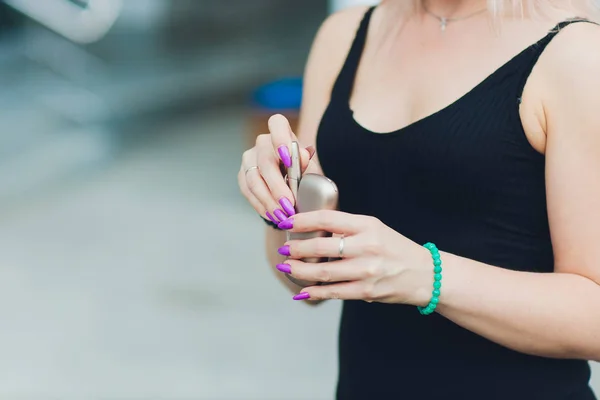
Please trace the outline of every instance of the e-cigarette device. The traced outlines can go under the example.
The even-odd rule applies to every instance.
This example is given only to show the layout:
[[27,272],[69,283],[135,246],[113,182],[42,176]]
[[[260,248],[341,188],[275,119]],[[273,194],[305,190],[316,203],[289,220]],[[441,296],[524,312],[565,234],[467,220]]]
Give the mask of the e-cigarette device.
[[[333,210],[337,209],[338,201],[338,189],[334,182],[325,176],[311,173],[301,175],[301,169],[298,142],[292,142],[291,151],[292,165],[288,170],[288,184],[295,197],[295,209],[299,213],[322,210]],[[323,231],[299,233],[287,232],[287,240],[303,240],[320,237],[330,237],[332,233]],[[310,282],[298,280],[288,275],[289,280],[302,287],[313,286],[320,283],[316,282]],[[323,258],[309,258],[301,261],[311,263],[328,262],[328,257]]]

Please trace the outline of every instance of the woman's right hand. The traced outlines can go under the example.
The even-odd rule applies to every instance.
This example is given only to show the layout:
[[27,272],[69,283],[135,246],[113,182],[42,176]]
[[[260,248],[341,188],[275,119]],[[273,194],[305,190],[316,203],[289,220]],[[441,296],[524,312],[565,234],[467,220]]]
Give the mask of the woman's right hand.
[[[284,178],[283,169],[291,166],[291,157],[290,150],[292,141],[297,141],[288,121],[284,116],[277,114],[269,118],[268,125],[270,133],[259,135],[256,140],[256,146],[244,152],[238,178],[240,190],[252,206],[263,218],[267,218],[273,222],[278,223],[295,214],[295,200]],[[305,171],[315,151],[313,147],[304,148],[300,147],[301,172]]]

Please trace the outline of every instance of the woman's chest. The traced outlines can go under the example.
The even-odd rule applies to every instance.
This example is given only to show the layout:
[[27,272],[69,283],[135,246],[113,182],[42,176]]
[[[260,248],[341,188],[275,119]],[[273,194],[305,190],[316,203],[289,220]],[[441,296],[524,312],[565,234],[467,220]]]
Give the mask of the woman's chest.
[[[504,97],[513,102],[511,112],[520,113],[521,124],[527,139],[536,150],[544,151],[545,134],[539,116],[543,115],[542,100],[543,79],[538,71],[534,71],[525,84],[519,75],[522,63],[527,61],[527,38],[509,43],[503,38],[489,39],[463,38],[462,41],[445,40],[440,43],[400,42],[396,50],[377,47],[373,44],[366,49],[354,79],[348,103],[356,123],[368,130],[378,133],[388,133],[402,129],[453,107],[458,103],[471,103],[462,106],[476,107],[481,97],[489,96]],[[529,36],[536,36],[529,31]],[[489,93],[491,87],[494,93]]]
[[345,111],[343,106],[331,104],[323,117],[317,137],[317,149],[324,174],[335,181],[340,191],[340,203],[345,211],[372,214],[378,213],[429,214],[446,218],[450,217],[455,221],[483,220],[490,215],[515,215],[515,211],[533,214],[544,219],[545,197],[544,158],[530,147],[513,116],[499,115],[503,110],[492,100],[489,105],[482,104],[474,108],[454,107],[388,134],[380,135],[363,128],[354,120],[350,110]]

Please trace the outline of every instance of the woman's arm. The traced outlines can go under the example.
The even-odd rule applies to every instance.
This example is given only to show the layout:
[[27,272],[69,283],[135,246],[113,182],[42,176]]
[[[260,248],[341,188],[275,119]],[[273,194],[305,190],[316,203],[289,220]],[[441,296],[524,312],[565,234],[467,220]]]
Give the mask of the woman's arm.
[[544,356],[600,360],[600,52],[592,50],[600,44],[600,28],[586,24],[581,24],[565,31],[551,44],[541,60],[540,71],[545,82],[550,82],[543,95],[543,105],[546,118],[546,155],[548,211],[555,257],[555,273],[549,274],[517,272],[498,268],[448,254],[443,254],[444,274],[439,312],[456,323],[474,332],[510,348],[526,353]]
[[[518,272],[495,267],[442,252],[444,267],[442,291],[438,312],[459,325],[504,346],[523,353],[556,358],[577,358],[589,360],[600,360],[600,287],[591,279],[575,273],[553,273],[547,274]],[[428,298],[422,304],[428,303]]]

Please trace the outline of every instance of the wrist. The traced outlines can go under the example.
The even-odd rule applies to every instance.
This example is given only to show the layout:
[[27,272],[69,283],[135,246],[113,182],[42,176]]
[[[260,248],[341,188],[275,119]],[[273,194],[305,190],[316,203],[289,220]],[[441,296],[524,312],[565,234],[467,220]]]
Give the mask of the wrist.
[[439,303],[439,298],[441,294],[442,278],[442,262],[439,250],[434,243],[429,242],[422,246],[427,249],[431,253],[433,268],[433,277],[432,294],[429,303],[426,307],[420,306],[417,307],[421,315],[427,316],[435,312]]
[[416,254],[414,265],[415,289],[410,304],[421,307],[426,307],[429,303],[431,299],[434,279],[433,263],[430,251],[422,246],[418,246],[419,250]]

